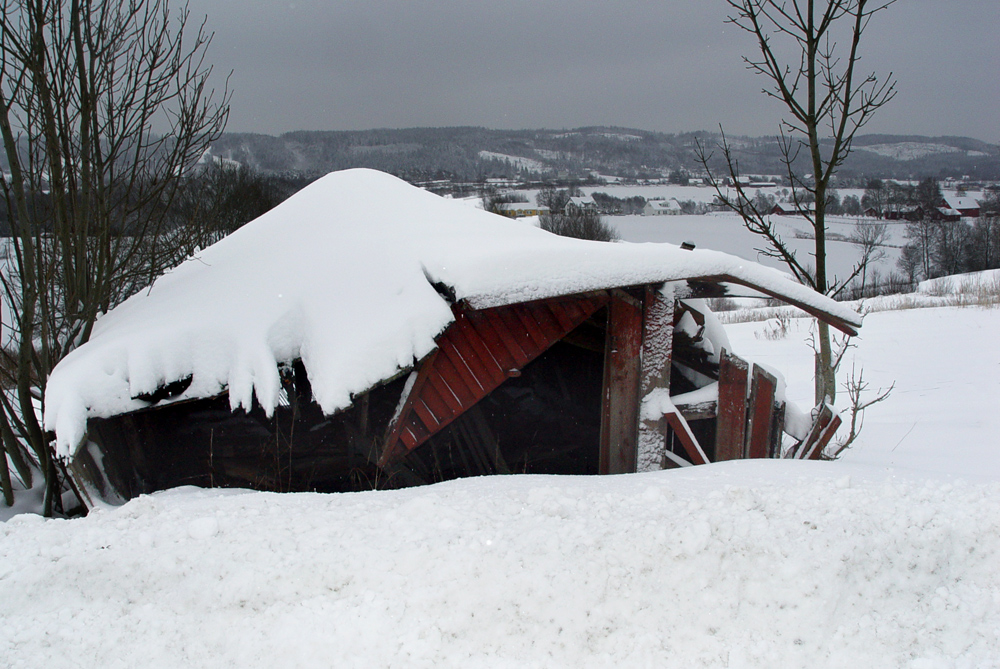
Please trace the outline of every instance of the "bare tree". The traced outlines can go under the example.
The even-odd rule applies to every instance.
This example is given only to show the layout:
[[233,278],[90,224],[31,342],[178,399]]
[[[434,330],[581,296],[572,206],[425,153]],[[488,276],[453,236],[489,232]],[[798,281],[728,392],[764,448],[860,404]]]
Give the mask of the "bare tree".
[[[172,228],[167,214],[180,183],[223,130],[228,116],[228,91],[215,99],[204,57],[211,38],[202,25],[191,29],[186,8],[172,15],[165,0],[0,0],[0,134],[9,171],[0,181],[13,231],[2,285],[9,321],[4,323],[0,428],[7,457],[25,483],[30,485],[32,460],[46,480],[45,514],[51,513],[60,491],[58,467],[37,416],[44,407],[45,380],[57,362],[90,337],[96,318],[191,252],[201,241],[187,229]],[[4,496],[10,504],[12,492],[8,467],[0,461]]]
[[569,208],[566,214],[541,214],[540,219],[540,228],[561,236],[605,242],[612,242],[619,239],[618,231],[615,227],[605,221],[597,211]]
[[859,248],[861,255],[859,263],[862,269],[860,276],[860,294],[864,298],[868,274],[869,266],[886,258],[885,244],[888,240],[888,225],[883,222],[866,222],[860,221],[855,224],[855,228],[850,237],[850,241]]
[[[799,280],[821,293],[836,297],[863,269],[860,262],[848,277],[828,277],[826,243],[826,210],[831,181],[850,152],[855,135],[895,94],[895,83],[891,75],[882,80],[875,74],[862,75],[859,71],[861,38],[873,16],[896,1],[892,0],[726,0],[733,11],[728,21],[756,38],[759,56],[743,58],[749,70],[768,79],[764,94],[781,102],[787,114],[781,120],[778,141],[795,208],[812,226],[815,242],[811,263],[800,258],[782,239],[765,212],[760,210],[746,192],[739,178],[739,168],[724,134],[719,144],[724,167],[734,184],[733,191],[725,190],[711,168],[713,155],[704,147],[699,147],[699,157],[723,203],[742,217],[748,229],[764,238],[763,255],[782,260]],[[833,401],[836,393],[835,369],[829,326],[820,322],[815,364],[815,401]],[[793,52],[798,62],[783,63],[782,56]]]

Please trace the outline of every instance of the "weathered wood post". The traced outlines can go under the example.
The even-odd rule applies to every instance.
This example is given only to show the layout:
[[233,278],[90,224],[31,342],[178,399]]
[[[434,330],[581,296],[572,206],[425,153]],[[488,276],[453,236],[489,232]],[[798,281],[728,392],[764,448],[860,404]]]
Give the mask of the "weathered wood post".
[[622,290],[616,289],[611,292],[605,348],[604,374],[602,394],[601,436],[598,473],[603,474],[631,473],[636,471],[637,458],[639,395],[640,386],[643,313],[641,301]]
[[[669,287],[646,286],[643,307],[643,332],[640,395],[640,413],[644,403],[653,391],[669,392],[672,357],[674,302],[673,289]],[[644,418],[640,415],[638,444],[637,471],[652,471],[662,469],[664,464],[668,426],[666,418],[662,416]]]

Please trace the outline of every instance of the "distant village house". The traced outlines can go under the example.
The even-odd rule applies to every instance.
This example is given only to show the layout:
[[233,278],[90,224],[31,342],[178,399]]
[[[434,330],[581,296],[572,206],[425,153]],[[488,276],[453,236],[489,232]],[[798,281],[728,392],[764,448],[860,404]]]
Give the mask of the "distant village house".
[[683,212],[680,203],[674,198],[667,200],[648,200],[643,210],[643,216],[679,215]]

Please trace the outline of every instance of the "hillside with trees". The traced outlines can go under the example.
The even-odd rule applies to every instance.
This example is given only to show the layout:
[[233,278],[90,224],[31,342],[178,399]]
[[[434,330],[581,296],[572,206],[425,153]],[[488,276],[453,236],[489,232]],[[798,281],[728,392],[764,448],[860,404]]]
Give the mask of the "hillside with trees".
[[[383,170],[414,182],[440,180],[472,183],[489,178],[513,178],[529,181],[563,177],[581,179],[596,173],[634,179],[661,179],[673,172],[698,174],[697,142],[710,147],[720,138],[713,132],[671,134],[612,127],[593,127],[570,130],[496,130],[472,127],[363,130],[359,131],[299,131],[276,136],[227,132],[212,145],[213,156],[235,161],[265,173],[319,174],[358,166]],[[842,183],[870,178],[914,179],[929,175],[938,178],[1000,179],[1000,146],[969,138],[872,135],[857,137],[853,153],[837,175]],[[775,138],[727,137],[744,174],[776,175],[785,173],[780,147]],[[809,173],[809,166],[804,163],[802,173]]]

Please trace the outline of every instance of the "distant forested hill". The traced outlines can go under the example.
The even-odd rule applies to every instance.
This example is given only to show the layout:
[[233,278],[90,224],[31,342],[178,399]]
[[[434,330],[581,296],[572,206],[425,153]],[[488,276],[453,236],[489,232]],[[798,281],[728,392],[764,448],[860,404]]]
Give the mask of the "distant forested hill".
[[[474,182],[487,178],[506,177],[533,180],[557,178],[584,178],[592,173],[632,178],[656,178],[681,168],[695,174],[701,170],[696,153],[697,141],[711,149],[720,138],[712,133],[669,134],[613,127],[593,127],[570,130],[495,130],[472,127],[365,130],[361,131],[299,131],[276,136],[240,133],[226,133],[211,149],[215,156],[240,162],[266,173],[314,175],[352,167],[371,167],[415,181],[439,179]],[[870,135],[857,138],[852,155],[839,173],[843,179],[945,177],[1000,180],[1000,147],[970,138]],[[774,138],[729,137],[743,174],[783,174],[778,147]]]

